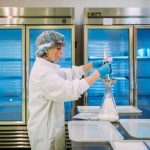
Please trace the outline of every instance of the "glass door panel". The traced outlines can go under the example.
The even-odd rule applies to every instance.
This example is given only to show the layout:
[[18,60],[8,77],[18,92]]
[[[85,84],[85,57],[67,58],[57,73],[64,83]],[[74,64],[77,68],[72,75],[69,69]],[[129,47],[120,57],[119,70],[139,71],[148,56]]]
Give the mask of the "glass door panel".
[[140,27],[138,28],[137,29],[137,36],[136,47],[137,65],[137,99],[137,103],[138,107],[142,109],[145,114],[145,115],[150,117],[150,68],[150,35],[150,27],[145,27],[145,28]]
[[[33,26],[35,27],[29,27],[28,32],[29,30],[29,60],[30,58],[29,63],[30,69],[29,69],[31,72],[32,67],[36,57],[35,56],[35,52],[37,49],[36,45],[35,44],[36,39],[42,32],[47,31],[56,31],[64,35],[65,37],[65,47],[63,48],[64,54],[63,52],[63,56],[61,60],[57,62],[57,64],[64,68],[71,68],[74,61],[74,54],[73,37],[73,30],[74,30],[73,26],[66,27],[62,26],[58,26],[52,27],[53,26],[45,27],[37,27]],[[72,106],[72,102],[65,102],[65,119],[68,120],[68,112],[71,111]]]
[[[118,27],[95,27],[87,26],[85,29],[85,36],[87,36],[87,44],[85,41],[85,58],[85,63],[94,61],[103,60],[104,58],[104,48],[107,48],[107,55],[113,57],[112,68],[112,77],[119,77],[115,84],[112,87],[112,92],[115,98],[116,104],[119,105],[129,105],[130,101],[130,73],[129,75],[130,69],[129,70],[130,62],[130,28],[128,27],[124,28]],[[88,90],[87,95],[87,104],[90,105],[101,105],[102,101],[102,98],[104,94],[105,87],[101,79],[100,79]],[[89,73],[90,75],[94,70],[94,69]]]
[[23,64],[24,60],[24,38],[23,40],[24,28],[22,27],[17,26],[7,27],[1,26],[0,29],[0,123],[7,124],[14,124],[21,123],[25,122],[25,114],[24,110],[25,107],[24,102],[25,98],[24,83],[24,75],[25,77],[24,70],[24,65],[26,64]]

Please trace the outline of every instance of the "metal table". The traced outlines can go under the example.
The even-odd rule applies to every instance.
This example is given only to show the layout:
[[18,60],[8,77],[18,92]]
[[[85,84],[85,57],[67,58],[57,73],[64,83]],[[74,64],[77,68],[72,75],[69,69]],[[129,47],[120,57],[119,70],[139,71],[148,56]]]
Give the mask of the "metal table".
[[[109,143],[108,141],[102,142],[89,142],[91,141],[85,142],[86,141],[79,142],[79,141],[75,143],[74,144],[72,148],[72,150],[113,150],[113,148],[111,144],[111,140]],[[142,139],[138,138],[138,139],[133,137],[129,135],[125,129],[124,129],[120,123],[121,122],[114,122],[116,123],[112,123],[112,124],[119,132],[124,138],[124,140],[132,140],[141,141],[145,140],[141,138]],[[147,115],[146,117],[144,113],[130,113],[126,114],[120,114],[119,117],[121,119],[142,119],[146,118],[147,120]],[[72,121],[72,117],[77,113],[71,113],[75,111],[72,111],[68,118],[70,117],[70,121],[71,119]],[[73,120],[77,120],[78,119],[73,119]]]

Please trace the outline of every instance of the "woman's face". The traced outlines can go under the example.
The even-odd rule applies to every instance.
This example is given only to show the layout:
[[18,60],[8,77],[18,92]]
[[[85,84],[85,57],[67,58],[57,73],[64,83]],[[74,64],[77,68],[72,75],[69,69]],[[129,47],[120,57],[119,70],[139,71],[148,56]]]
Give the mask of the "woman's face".
[[63,53],[63,51],[62,46],[54,46],[54,47],[47,50],[46,53],[47,58],[46,59],[51,62],[54,62],[59,61],[59,60],[61,57]]

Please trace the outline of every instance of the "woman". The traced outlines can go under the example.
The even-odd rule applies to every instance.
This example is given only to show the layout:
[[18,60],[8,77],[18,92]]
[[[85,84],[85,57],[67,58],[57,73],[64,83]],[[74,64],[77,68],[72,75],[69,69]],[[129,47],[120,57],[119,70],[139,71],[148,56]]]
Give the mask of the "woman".
[[[64,45],[64,36],[58,32],[52,31],[46,31],[39,35],[36,41],[36,44],[38,48],[36,52],[36,60],[34,64],[30,75],[29,84],[29,111],[28,130],[29,138],[32,150],[65,150],[64,123],[64,101],[71,100],[77,100],[99,77],[103,77],[110,73],[111,69],[109,64],[102,65],[102,62],[89,63],[85,65],[79,67],[75,66],[69,69],[60,68],[59,66],[53,63],[59,60],[63,52],[62,48]],[[101,67],[96,71],[94,71],[91,75],[81,79],[83,75],[94,67]]]

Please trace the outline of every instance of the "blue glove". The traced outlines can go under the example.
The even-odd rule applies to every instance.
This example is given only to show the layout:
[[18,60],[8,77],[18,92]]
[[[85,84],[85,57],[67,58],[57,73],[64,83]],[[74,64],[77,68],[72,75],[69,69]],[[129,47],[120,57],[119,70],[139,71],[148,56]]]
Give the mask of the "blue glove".
[[94,61],[93,64],[92,62],[93,68],[98,68],[102,66],[104,62],[101,60],[99,61]]
[[100,72],[100,77],[103,78],[108,74],[111,74],[112,72],[111,65],[108,63],[105,64],[99,68],[98,69],[99,74]]

